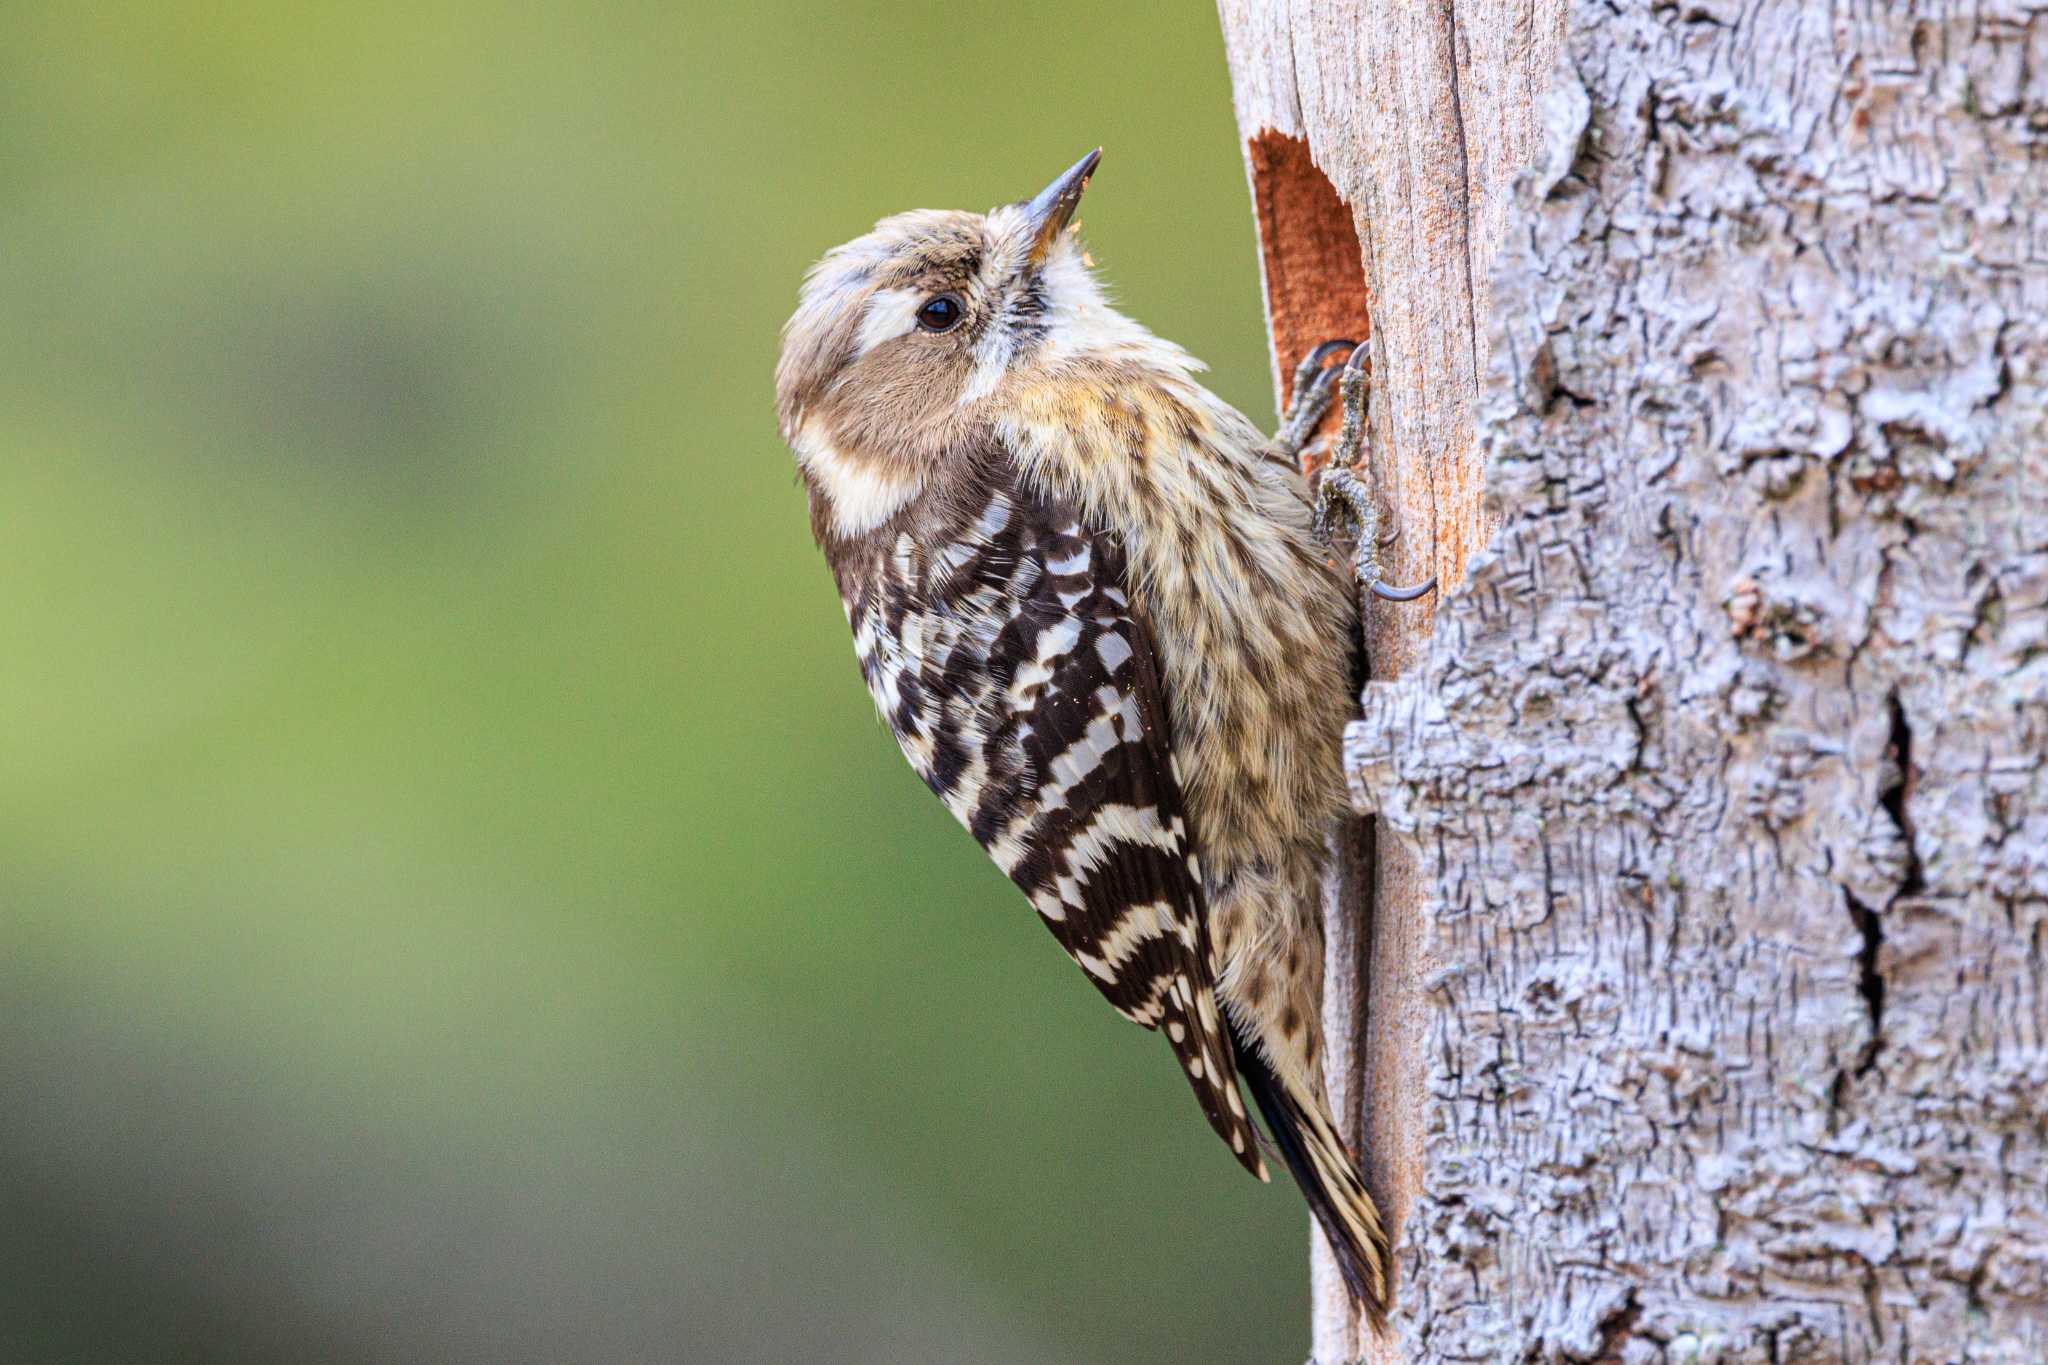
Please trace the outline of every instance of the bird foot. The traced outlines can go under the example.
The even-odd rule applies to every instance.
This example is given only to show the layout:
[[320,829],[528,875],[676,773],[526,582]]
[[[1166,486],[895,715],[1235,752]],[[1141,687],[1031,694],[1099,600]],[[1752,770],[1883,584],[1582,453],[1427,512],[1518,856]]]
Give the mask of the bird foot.
[[1344,351],[1355,351],[1357,343],[1341,339],[1324,342],[1306,355],[1297,367],[1293,378],[1289,408],[1275,440],[1277,448],[1296,468],[1300,468],[1301,456],[1336,398],[1341,380],[1342,366],[1324,367],[1328,357]]
[[[1327,543],[1333,540],[1332,513],[1341,508],[1357,526],[1357,544],[1353,561],[1358,583],[1385,601],[1404,602],[1417,600],[1436,588],[1436,577],[1410,589],[1392,586],[1381,580],[1379,552],[1398,536],[1398,528],[1382,535],[1383,515],[1379,501],[1360,473],[1369,466],[1364,449],[1368,427],[1366,417],[1371,383],[1371,361],[1367,349],[1354,346],[1347,362],[1337,371],[1343,406],[1343,422],[1337,444],[1316,488],[1314,532]],[[1320,370],[1320,361],[1332,348],[1350,343],[1331,342],[1310,353],[1319,370],[1309,379],[1319,386],[1330,371]],[[1297,375],[1297,392],[1310,363],[1306,359]],[[1329,397],[1323,399],[1325,412]]]

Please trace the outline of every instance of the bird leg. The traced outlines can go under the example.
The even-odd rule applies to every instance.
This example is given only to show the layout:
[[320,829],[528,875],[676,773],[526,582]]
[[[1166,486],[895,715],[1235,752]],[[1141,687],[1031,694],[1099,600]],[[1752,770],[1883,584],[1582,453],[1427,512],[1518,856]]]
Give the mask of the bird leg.
[[1344,350],[1355,350],[1356,343],[1346,340],[1332,340],[1318,346],[1303,358],[1294,373],[1289,410],[1273,443],[1290,464],[1299,470],[1301,455],[1329,410],[1340,385],[1341,367],[1325,368],[1324,363],[1330,356]]
[[1343,423],[1337,444],[1316,488],[1314,531],[1321,540],[1331,541],[1331,512],[1341,506],[1357,524],[1358,535],[1354,563],[1358,583],[1385,601],[1402,602],[1417,600],[1437,586],[1435,577],[1414,588],[1397,588],[1382,582],[1379,560],[1380,550],[1394,539],[1397,532],[1381,535],[1381,505],[1362,473],[1367,467],[1364,448],[1368,439],[1367,415],[1371,382],[1370,356],[1365,348],[1357,346],[1339,374],[1343,406]]

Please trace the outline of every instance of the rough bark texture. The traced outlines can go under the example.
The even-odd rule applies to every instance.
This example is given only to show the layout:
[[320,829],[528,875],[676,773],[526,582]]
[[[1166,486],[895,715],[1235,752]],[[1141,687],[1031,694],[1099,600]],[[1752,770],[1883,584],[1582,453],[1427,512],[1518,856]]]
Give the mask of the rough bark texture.
[[[1434,494],[1435,522],[1396,501],[1409,538],[1434,525],[1439,572],[1497,526],[1392,680],[1371,683],[1349,745],[1357,802],[1383,817],[1369,1016],[1367,1138],[1400,1228],[1399,1354],[1410,1360],[2039,1361],[2048,1353],[2048,449],[2048,11],[1995,1],[1968,9],[1614,0],[1572,8],[1553,70],[1508,72],[1513,19],[1458,3],[1450,42],[1470,153],[1475,108],[1493,107],[1492,174],[1513,177],[1516,90],[1535,100],[1529,173],[1509,197],[1471,200],[1473,351],[1416,333],[1457,314],[1440,277],[1394,269],[1374,212],[1403,213],[1377,186],[1430,160],[1388,170],[1373,128],[1429,116],[1428,82],[1383,82],[1384,39],[1362,13],[1226,4],[1226,30],[1291,44],[1302,84],[1291,96],[1246,73],[1248,45],[1232,38],[1241,121],[1284,109],[1362,225],[1384,365],[1374,419],[1384,477]],[[1471,381],[1472,446],[1411,410],[1402,355],[1447,389]],[[1407,113],[1317,101],[1303,89],[1340,66]],[[1461,459],[1485,479],[1484,512],[1447,511]],[[1405,955],[1381,952],[1391,912]],[[1324,1326],[1318,1360],[1349,1349]]]

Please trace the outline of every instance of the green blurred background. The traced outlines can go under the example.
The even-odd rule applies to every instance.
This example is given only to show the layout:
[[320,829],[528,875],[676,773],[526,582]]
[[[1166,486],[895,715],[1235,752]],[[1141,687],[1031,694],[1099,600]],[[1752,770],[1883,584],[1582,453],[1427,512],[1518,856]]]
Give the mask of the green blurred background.
[[22,4],[0,10],[0,952],[0,1361],[1234,1361],[1301,1358],[1306,1221],[1292,1192],[1246,1181],[1201,1118],[1163,1044],[1118,1021],[900,759],[872,712],[771,411],[776,337],[807,263],[891,211],[982,206],[1027,195],[1097,142],[1107,157],[1083,212],[1093,253],[1128,310],[1213,363],[1215,387],[1264,422],[1271,415],[1253,243],[1217,22],[1207,6],[755,4],[751,6],[410,4]]

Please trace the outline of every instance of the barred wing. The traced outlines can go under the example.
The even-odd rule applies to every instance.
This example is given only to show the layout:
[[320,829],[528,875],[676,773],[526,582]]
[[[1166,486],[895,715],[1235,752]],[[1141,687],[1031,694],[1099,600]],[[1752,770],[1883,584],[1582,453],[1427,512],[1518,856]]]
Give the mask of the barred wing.
[[1001,480],[979,512],[961,518],[954,538],[929,555],[905,533],[878,572],[857,585],[842,579],[863,673],[912,766],[1029,899],[1063,947],[1121,1014],[1167,1036],[1214,1128],[1254,1175],[1266,1176],[1239,1092],[1232,1045],[1216,1005],[1206,913],[1154,646],[1144,622],[1130,609],[1122,548],[1112,535],[1086,527],[1073,507],[1047,502]]

